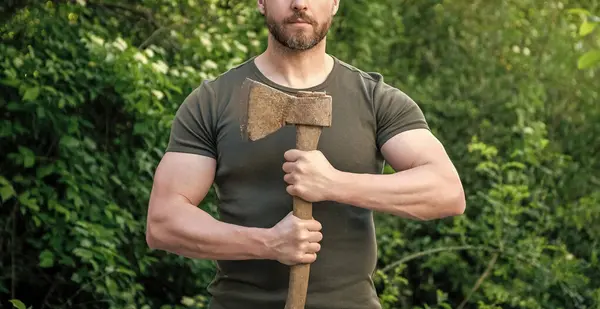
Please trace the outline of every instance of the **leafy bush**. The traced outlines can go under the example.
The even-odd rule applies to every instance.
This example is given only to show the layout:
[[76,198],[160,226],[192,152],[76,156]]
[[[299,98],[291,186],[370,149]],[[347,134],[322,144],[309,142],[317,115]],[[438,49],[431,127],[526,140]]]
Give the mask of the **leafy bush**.
[[[374,279],[384,308],[590,308],[600,306],[600,276],[598,260],[599,219],[600,121],[597,65],[581,66],[598,45],[598,27],[593,26],[600,4],[597,0],[552,2],[537,0],[512,1],[501,4],[491,1],[344,1],[330,34],[329,52],[365,70],[378,71],[420,103],[436,135],[442,140],[460,172],[468,198],[466,215],[427,223],[377,215],[380,267]],[[263,50],[267,33],[253,2],[205,1],[139,1],[134,4],[107,0],[60,2],[45,1],[11,2],[0,6],[0,14],[7,17],[1,26],[0,127],[0,234],[0,299],[22,299],[13,306],[60,308],[203,308],[207,302],[205,288],[214,273],[213,264],[149,250],[145,242],[145,216],[154,168],[163,154],[174,112],[185,96],[205,78],[212,78]],[[215,215],[216,201],[213,191],[200,206]]]

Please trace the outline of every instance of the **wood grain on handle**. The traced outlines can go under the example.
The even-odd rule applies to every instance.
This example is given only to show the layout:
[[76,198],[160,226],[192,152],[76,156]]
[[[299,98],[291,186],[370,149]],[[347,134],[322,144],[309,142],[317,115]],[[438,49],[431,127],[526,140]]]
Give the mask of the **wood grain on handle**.
[[[304,309],[305,307],[310,271],[310,264],[298,264],[291,266],[288,293],[285,309]],[[322,129],[322,127],[312,126],[302,126],[300,125],[296,127],[297,134],[296,138],[297,144],[297,149],[305,151],[316,150]],[[312,203],[303,200],[297,197],[293,197],[293,214],[297,217],[304,220],[309,220],[313,218],[312,213]]]

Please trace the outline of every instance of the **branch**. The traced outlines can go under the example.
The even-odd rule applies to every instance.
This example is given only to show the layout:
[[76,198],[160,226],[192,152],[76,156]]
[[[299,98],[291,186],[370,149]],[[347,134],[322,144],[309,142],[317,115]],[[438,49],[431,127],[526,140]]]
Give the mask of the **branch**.
[[[198,18],[192,19],[184,18],[181,22],[172,24],[167,26],[162,26],[157,29],[142,43],[137,48],[141,50],[152,44],[152,43],[159,35],[168,30],[177,29],[178,27],[182,27],[191,24],[195,25],[199,24],[202,20],[202,18]],[[215,24],[218,20],[218,16],[213,15],[208,22],[210,24]]]
[[167,30],[171,28],[173,26],[164,26],[157,29],[142,43],[138,46],[138,49],[142,50],[144,49],[151,44],[158,35]]
[[90,286],[94,283],[114,273],[113,271],[107,271],[99,275],[95,278],[94,278],[89,282],[82,284],[82,285],[74,294],[70,296],[67,300],[61,307],[63,307],[66,305],[71,303],[80,292],[84,291],[85,288]]
[[45,296],[42,302],[41,307],[40,309],[44,309],[48,304],[49,297],[50,297],[59,283],[59,281],[58,280],[54,280],[51,286]]
[[17,211],[19,203],[15,203],[12,212],[11,217],[12,222],[11,241],[11,296],[14,300],[16,293],[16,284],[17,280],[16,271],[16,264],[15,266],[16,260],[15,254],[16,248],[16,239],[17,229],[16,222],[17,216]]
[[161,28],[161,26],[156,20],[153,15],[151,10],[147,9],[143,9],[136,7],[120,3],[116,3],[100,2],[91,1],[86,4],[93,6],[102,7],[110,9],[118,9],[122,10],[127,11],[145,19],[150,23],[156,28]]
[[492,257],[492,258],[488,264],[486,269],[478,279],[477,281],[467,296],[461,303],[458,307],[457,309],[462,309],[470,299],[476,290],[480,287],[483,282],[489,275],[496,262],[498,257],[499,257],[499,253],[497,251]]
[[499,250],[493,248],[482,246],[474,246],[469,245],[465,246],[444,247],[431,249],[415,253],[405,257],[399,260],[388,265],[381,270],[384,273],[394,268],[399,265],[403,264],[413,259],[432,254],[440,252],[454,251],[471,250],[477,250],[494,252],[498,252]]

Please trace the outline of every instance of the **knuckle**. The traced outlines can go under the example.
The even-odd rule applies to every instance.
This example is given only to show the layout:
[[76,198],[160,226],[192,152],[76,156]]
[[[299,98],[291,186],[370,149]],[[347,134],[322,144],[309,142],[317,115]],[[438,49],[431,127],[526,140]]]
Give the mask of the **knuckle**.
[[298,218],[296,216],[292,216],[294,217],[293,227],[296,232],[300,232],[300,231],[304,230],[304,225],[302,221]]
[[295,233],[294,231],[293,237],[292,235],[294,241],[298,241],[297,242],[302,240],[302,236],[300,231],[296,231]]
[[305,172],[306,170],[306,164],[302,163],[304,162],[299,162],[301,163],[296,164],[296,171],[301,174]]
[[299,233],[299,239],[302,240],[307,240],[309,237],[309,233],[305,230],[304,230]]

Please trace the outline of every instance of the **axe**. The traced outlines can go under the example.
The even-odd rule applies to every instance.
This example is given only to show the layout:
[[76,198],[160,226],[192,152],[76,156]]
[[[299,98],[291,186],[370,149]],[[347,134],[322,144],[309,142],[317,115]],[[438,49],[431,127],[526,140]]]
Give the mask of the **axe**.
[[[332,109],[332,98],[324,93],[300,91],[295,95],[290,95],[254,80],[246,78],[242,85],[242,113],[240,121],[243,138],[255,141],[265,137],[275,132],[286,125],[296,125],[296,148],[305,151],[316,150],[321,133],[323,127],[331,127]],[[301,309],[305,307],[310,268],[310,264],[299,264],[291,267],[290,272],[289,287],[285,309]],[[294,195],[293,200],[293,214],[297,217],[304,220],[312,219],[312,204]]]

